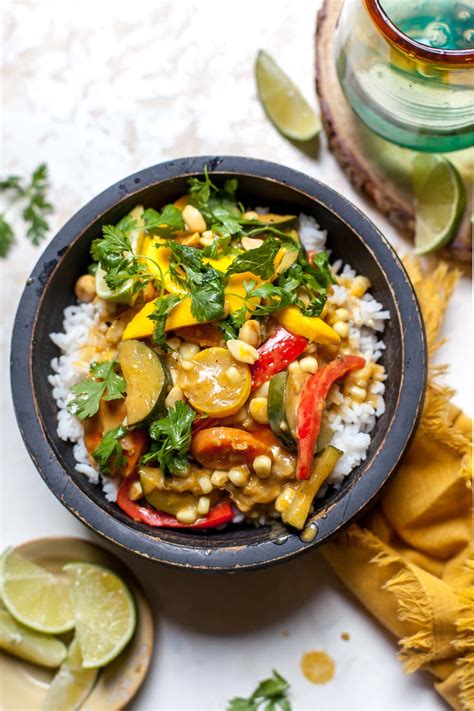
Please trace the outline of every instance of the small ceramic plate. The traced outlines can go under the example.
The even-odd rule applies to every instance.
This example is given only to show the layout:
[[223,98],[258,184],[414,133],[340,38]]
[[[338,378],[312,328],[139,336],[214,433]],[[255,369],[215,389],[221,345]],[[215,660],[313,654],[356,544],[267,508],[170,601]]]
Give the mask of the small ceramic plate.
[[[80,711],[117,711],[125,706],[137,692],[146,676],[153,648],[153,620],[148,603],[137,581],[130,571],[113,555],[101,548],[84,540],[73,538],[54,537],[33,540],[19,546],[15,549],[24,556],[57,574],[68,561],[83,561],[104,565],[117,573],[125,580],[134,596],[137,607],[137,628],[131,641],[118,658],[100,672],[96,685],[90,695],[82,706]],[[1,711],[22,711],[40,708],[54,672],[18,659],[0,651],[0,685],[2,690]]]

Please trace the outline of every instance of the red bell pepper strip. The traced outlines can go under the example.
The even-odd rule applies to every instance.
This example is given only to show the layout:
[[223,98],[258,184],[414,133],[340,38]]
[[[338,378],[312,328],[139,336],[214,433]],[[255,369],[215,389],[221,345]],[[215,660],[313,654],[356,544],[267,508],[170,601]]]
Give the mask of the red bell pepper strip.
[[259,357],[251,369],[252,375],[252,391],[257,389],[274,375],[282,371],[302,353],[308,344],[308,339],[288,332],[284,327],[280,326],[258,349]]
[[307,381],[301,395],[297,413],[298,451],[298,458],[296,478],[303,481],[310,477],[314,453],[321,426],[322,417],[326,404],[326,399],[329,391],[334,382],[351,371],[365,366],[365,359],[361,357],[352,355],[339,356],[314,373]]
[[226,499],[219,502],[213,507],[205,517],[199,518],[194,524],[184,524],[179,522],[176,517],[170,514],[158,511],[147,505],[139,504],[129,498],[129,488],[132,482],[138,478],[134,477],[127,477],[123,481],[119,489],[117,497],[117,505],[131,518],[135,521],[143,523],[153,527],[172,528],[214,528],[233,521],[233,511],[230,502]]

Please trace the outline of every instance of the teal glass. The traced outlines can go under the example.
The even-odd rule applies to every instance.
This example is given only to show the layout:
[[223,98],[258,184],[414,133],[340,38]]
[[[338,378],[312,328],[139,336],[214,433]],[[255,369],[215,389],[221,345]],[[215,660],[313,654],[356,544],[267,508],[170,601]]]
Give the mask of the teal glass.
[[463,149],[474,145],[474,0],[346,0],[338,22],[336,42],[336,63],[339,79],[346,97],[354,111],[367,126],[379,135],[395,144],[421,151],[444,152]]

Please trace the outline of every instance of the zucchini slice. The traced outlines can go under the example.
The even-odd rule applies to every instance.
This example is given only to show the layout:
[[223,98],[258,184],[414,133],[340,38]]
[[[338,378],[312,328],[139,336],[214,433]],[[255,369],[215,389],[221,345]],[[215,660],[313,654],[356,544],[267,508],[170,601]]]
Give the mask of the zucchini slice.
[[247,224],[257,226],[274,226],[278,228],[293,226],[297,220],[297,215],[283,215],[272,213],[266,213],[264,214],[259,214],[258,217],[250,220],[243,220],[243,224]]
[[168,370],[161,360],[156,352],[140,341],[134,339],[120,342],[118,349],[118,359],[126,385],[127,394],[125,404],[127,415],[127,427],[135,428],[145,424],[151,419],[159,415],[164,407],[164,401],[171,387],[171,378]]
[[289,505],[282,514],[282,519],[284,523],[302,531],[304,527],[312,506],[313,501],[321,487],[329,477],[343,453],[335,447],[329,445],[316,456],[310,478],[300,482],[293,498]]
[[285,369],[272,377],[270,381],[268,396],[268,416],[270,428],[285,448],[292,451],[296,450],[296,444],[293,438],[286,416],[286,388],[288,373]]

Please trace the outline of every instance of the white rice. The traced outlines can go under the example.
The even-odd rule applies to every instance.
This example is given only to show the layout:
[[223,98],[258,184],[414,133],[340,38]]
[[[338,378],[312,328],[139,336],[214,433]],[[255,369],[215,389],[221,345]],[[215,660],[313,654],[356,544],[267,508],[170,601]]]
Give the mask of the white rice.
[[117,494],[117,485],[114,480],[99,473],[98,467],[91,464],[84,442],[84,430],[81,421],[69,413],[67,406],[74,396],[69,389],[89,372],[90,360],[83,360],[82,349],[90,344],[92,329],[98,325],[101,309],[100,305],[82,303],[78,305],[66,307],[64,311],[63,332],[50,334],[51,341],[62,351],[62,355],[52,359],[51,366],[52,374],[47,377],[52,387],[52,394],[58,408],[58,420],[57,433],[61,440],[74,443],[73,454],[76,462],[75,469],[80,473],[85,475],[91,483],[96,484],[101,481],[106,499],[115,502]]
[[[370,434],[375,426],[376,418],[382,415],[385,410],[384,397],[385,385],[381,382],[374,382],[370,387],[370,392],[378,396],[375,409],[370,403],[354,403],[350,406],[344,404],[339,409],[339,414],[331,413],[330,402],[328,410],[328,420],[334,435],[329,443],[341,450],[343,454],[327,482],[336,489],[340,487],[344,478],[357,466],[365,460],[371,440]],[[383,332],[386,320],[390,318],[390,313],[367,292],[360,301],[358,308],[352,309],[352,319],[349,323],[349,344],[355,351],[359,351],[367,361],[378,362],[386,345],[378,334]],[[299,232],[301,240],[306,249],[324,250],[327,233],[320,230],[317,222],[314,218],[301,214],[299,218]],[[348,307],[349,293],[345,287],[333,284],[333,292],[328,299],[328,303],[339,308]],[[341,260],[337,260],[332,266],[334,272],[355,279],[356,272]],[[344,399],[338,385],[334,385],[329,395],[335,405],[341,405]],[[320,491],[320,497],[326,492],[327,486]]]
[[[62,354],[51,361],[52,374],[48,377],[58,409],[58,420],[57,433],[62,440],[73,443],[73,454],[76,461],[75,469],[86,476],[91,483],[101,483],[106,499],[110,501],[116,501],[118,485],[114,480],[100,473],[98,467],[91,464],[83,439],[84,432],[82,423],[67,411],[67,405],[74,398],[69,389],[86,375],[91,361],[83,358],[82,349],[90,344],[92,329],[98,326],[101,310],[101,305],[83,303],[67,307],[64,311],[63,332],[49,335]],[[371,384],[369,391],[377,396],[375,407],[368,403],[343,405],[344,398],[337,384],[330,391],[328,407],[328,421],[334,433],[331,444],[344,452],[328,482],[338,489],[344,478],[366,458],[376,420],[385,410],[384,396],[385,385],[377,380]],[[367,361],[378,362],[385,347],[381,336],[390,313],[367,292],[356,308],[352,309],[352,319],[349,325],[349,342],[354,351],[360,351]],[[320,251],[325,248],[327,232],[319,229],[317,221],[313,217],[300,214],[299,219],[299,233],[302,242],[307,249]],[[328,302],[338,308],[347,307],[350,296],[346,288],[335,284]],[[350,266],[339,260],[333,264],[333,271],[353,279],[357,274]],[[331,404],[340,405],[337,415],[331,411]],[[235,521],[241,520],[245,517],[238,511]],[[324,495],[326,488],[319,494]]]

